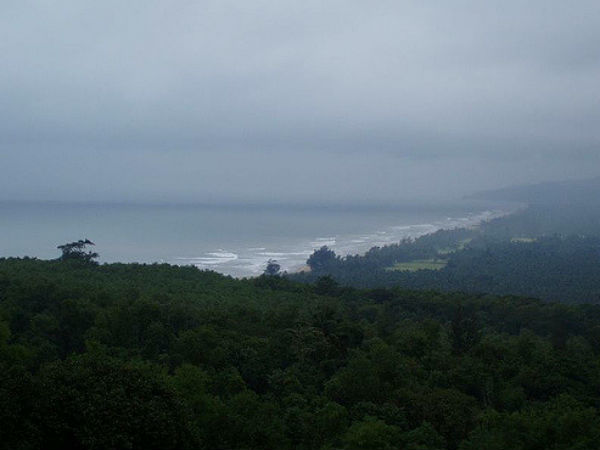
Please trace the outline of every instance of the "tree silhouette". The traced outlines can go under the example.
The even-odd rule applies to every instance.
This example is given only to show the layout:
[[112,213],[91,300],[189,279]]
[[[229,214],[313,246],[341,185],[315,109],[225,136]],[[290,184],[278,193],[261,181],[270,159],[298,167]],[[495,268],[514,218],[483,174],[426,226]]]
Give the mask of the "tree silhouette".
[[64,261],[67,260],[75,260],[85,262],[94,262],[94,259],[98,258],[98,253],[89,251],[85,251],[88,246],[94,246],[95,244],[88,239],[83,240],[79,240],[75,242],[67,243],[56,247],[63,253],[59,259]]
[[332,266],[338,259],[334,251],[330,250],[327,246],[323,246],[319,249],[314,251],[312,255],[308,258],[307,263],[313,272],[323,273],[332,267]]
[[265,269],[264,274],[268,276],[275,276],[279,275],[281,268],[280,264],[275,260],[271,259],[270,258]]

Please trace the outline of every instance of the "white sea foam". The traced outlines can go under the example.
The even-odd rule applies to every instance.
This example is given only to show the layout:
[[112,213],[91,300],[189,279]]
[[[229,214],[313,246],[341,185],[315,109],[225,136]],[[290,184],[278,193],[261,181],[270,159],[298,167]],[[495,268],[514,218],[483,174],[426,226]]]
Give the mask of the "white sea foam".
[[263,257],[259,256],[258,257],[246,257],[238,259],[240,269],[247,274],[254,275],[261,273],[265,269],[267,261]]
[[336,237],[317,237],[310,245],[314,248],[319,248],[323,246],[331,247],[336,245]]
[[284,246],[275,245],[271,246],[266,240],[264,247],[254,247],[221,249],[195,257],[181,257],[175,258],[180,264],[192,264],[202,268],[215,269],[236,276],[254,276],[263,272],[269,259],[275,259],[280,263],[282,270],[294,270],[304,265],[307,259],[315,249],[325,246],[332,248],[340,256],[363,253],[375,246],[381,247],[399,242],[406,238],[416,238],[436,231],[440,229],[449,229],[465,227],[477,227],[481,222],[505,215],[505,211],[490,210],[475,214],[467,214],[461,217],[441,217],[436,221],[420,223],[391,225],[386,227],[366,233],[330,236],[323,236],[296,242],[289,242]]
[[298,252],[262,252],[258,253],[258,255],[263,256],[274,258],[285,258],[293,256],[301,256],[305,255],[311,252],[307,251],[302,251]]
[[186,261],[190,264],[198,266],[206,266],[219,265],[223,264],[230,263],[238,259],[238,255],[235,253],[222,250],[218,250],[220,251],[206,253],[205,256],[197,257],[178,257],[174,259]]

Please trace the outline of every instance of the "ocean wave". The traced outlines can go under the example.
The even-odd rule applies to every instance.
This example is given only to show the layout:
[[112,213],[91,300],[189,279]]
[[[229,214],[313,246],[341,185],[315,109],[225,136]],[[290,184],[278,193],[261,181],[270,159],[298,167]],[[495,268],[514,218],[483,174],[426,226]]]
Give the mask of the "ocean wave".
[[274,259],[281,263],[281,270],[293,270],[303,265],[314,250],[326,245],[334,250],[338,255],[361,254],[376,246],[380,247],[396,243],[406,238],[416,238],[443,229],[451,229],[465,227],[478,227],[482,222],[505,215],[507,211],[491,210],[474,213],[467,213],[459,217],[451,217],[441,216],[436,221],[408,224],[392,224],[369,232],[334,236],[322,236],[302,241],[291,242],[285,247],[266,245],[262,247],[243,247],[227,250],[221,249],[217,251],[205,253],[197,257],[183,257],[175,258],[179,264],[191,264],[198,267],[214,269],[236,276],[255,276],[263,272],[269,259]]
[[274,257],[280,257],[297,256],[301,256],[305,255],[311,251],[301,251],[297,252],[261,252],[257,254],[261,256]]
[[440,227],[436,225],[429,223],[425,223],[423,224],[403,225],[399,226],[395,226],[391,227],[392,230],[399,231],[405,231],[409,232],[412,231],[421,232],[425,230],[437,229]]
[[235,253],[222,250],[218,250],[220,251],[206,253],[205,256],[195,257],[188,257],[190,258],[180,257],[175,259],[180,260],[186,261],[191,264],[198,266],[206,266],[219,265],[229,263],[237,260],[239,256]]
[[314,248],[318,248],[324,246],[326,246],[331,247],[336,245],[336,237],[319,237],[312,241],[310,245]]

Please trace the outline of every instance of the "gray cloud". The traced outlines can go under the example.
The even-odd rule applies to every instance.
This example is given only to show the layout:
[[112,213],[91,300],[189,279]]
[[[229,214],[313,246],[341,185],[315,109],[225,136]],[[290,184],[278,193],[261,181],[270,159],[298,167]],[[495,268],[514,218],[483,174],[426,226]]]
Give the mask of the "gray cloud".
[[0,148],[0,185],[5,199],[183,200],[344,200],[355,199],[391,201],[395,198],[460,195],[470,190],[545,179],[596,175],[600,151],[600,3],[584,0],[571,4],[555,1],[454,2],[262,1],[181,1],[166,2],[8,1],[0,6]]

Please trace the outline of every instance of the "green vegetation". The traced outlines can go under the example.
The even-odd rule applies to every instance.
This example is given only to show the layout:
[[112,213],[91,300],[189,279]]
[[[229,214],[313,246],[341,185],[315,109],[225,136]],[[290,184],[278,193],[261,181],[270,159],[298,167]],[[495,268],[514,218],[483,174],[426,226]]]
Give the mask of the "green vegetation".
[[440,256],[444,256],[457,251],[462,250],[472,241],[472,238],[468,238],[466,239],[462,239],[457,241],[457,242],[454,246],[442,248],[436,248],[437,252]]
[[536,238],[520,237],[514,237],[509,240],[512,242],[530,243],[536,241]]
[[89,251],[86,251],[87,247],[96,245],[88,239],[84,240],[80,240],[73,242],[64,244],[57,247],[57,249],[61,250],[62,254],[60,258],[62,260],[74,260],[86,263],[92,262],[100,256],[97,253]]
[[[314,283],[319,277],[330,276],[339,284],[361,288],[371,288],[401,286],[405,288],[417,289],[517,295],[568,303],[600,303],[600,177],[595,179],[517,187],[479,194],[475,198],[518,202],[527,206],[510,215],[490,221],[471,229],[442,230],[413,240],[406,240],[393,245],[372,248],[365,254],[340,257],[326,247],[317,251],[306,261],[312,270],[290,276],[296,281]],[[427,266],[423,261],[446,261],[445,265]]]
[[[574,303],[600,301],[600,207],[562,203],[559,207],[535,206],[474,229],[447,230],[342,259],[325,246],[309,257],[310,272],[281,277],[279,263],[270,260],[262,277],[242,281],[189,267],[127,264],[96,264],[87,239],[63,245],[59,260],[0,259],[0,450],[82,449],[341,450],[596,450],[600,437],[600,305]],[[547,302],[505,294],[517,294],[564,302]],[[534,197],[547,198],[535,189],[526,191]]]
[[96,265],[69,260],[0,259],[0,449],[30,449],[374,449],[451,450],[490,449],[596,449],[600,433],[600,306],[545,303],[532,299],[389,289],[363,290],[339,287],[332,278],[321,278],[314,286],[296,283],[278,276],[264,276],[251,280],[238,280],[190,267],[125,264]]
[[269,259],[269,260],[264,271],[264,275],[271,276],[275,276],[280,274],[281,266],[278,262],[272,259]]
[[290,276],[296,281],[311,283],[323,276],[332,276],[339,284],[362,288],[371,288],[400,286],[412,289],[430,289],[504,295],[509,294],[570,303],[600,303],[600,207],[589,205],[585,207],[531,207],[508,216],[493,220],[473,229],[442,230],[413,240],[405,240],[397,244],[373,248],[365,254],[340,257],[326,247],[317,251],[306,261],[312,271]]
[[417,260],[406,262],[401,262],[397,263],[392,267],[387,270],[402,271],[407,271],[412,272],[420,270],[437,270],[441,269],[446,266],[447,262],[446,260],[436,259],[429,259],[425,260]]

